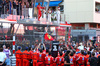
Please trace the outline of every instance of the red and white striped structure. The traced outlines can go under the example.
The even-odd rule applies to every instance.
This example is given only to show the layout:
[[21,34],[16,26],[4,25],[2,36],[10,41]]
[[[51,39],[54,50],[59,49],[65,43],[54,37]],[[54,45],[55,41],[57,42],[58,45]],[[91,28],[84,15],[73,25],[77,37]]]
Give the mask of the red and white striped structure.
[[15,36],[13,36],[13,57],[15,53]]

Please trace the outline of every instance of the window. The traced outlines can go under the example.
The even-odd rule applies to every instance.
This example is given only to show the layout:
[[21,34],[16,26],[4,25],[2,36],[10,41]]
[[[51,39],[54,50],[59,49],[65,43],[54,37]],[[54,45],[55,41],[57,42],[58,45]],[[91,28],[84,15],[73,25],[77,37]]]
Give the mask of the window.
[[97,24],[93,23],[89,25],[91,26],[89,27],[93,28],[97,28]]
[[100,24],[98,24],[98,28],[100,28]]
[[64,10],[64,6],[62,5],[60,5],[60,11],[63,12]]
[[95,11],[100,13],[100,3],[97,3],[96,1],[95,10]]

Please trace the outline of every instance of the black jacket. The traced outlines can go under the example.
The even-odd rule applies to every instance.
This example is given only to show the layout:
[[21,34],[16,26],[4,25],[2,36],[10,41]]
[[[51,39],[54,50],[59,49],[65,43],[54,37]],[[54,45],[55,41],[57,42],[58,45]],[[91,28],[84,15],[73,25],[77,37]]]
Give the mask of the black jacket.
[[89,59],[90,65],[91,66],[97,66],[98,59],[96,57],[92,57]]
[[17,7],[15,2],[13,2],[13,9],[16,9]]
[[98,62],[97,66],[100,66],[100,56],[98,56]]

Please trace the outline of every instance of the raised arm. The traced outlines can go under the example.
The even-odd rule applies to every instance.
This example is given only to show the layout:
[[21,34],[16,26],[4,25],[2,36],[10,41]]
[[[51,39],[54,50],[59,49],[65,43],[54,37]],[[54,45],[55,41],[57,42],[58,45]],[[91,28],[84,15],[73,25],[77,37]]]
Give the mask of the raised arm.
[[37,48],[37,49],[40,48],[41,43],[40,42]]
[[43,44],[44,50],[46,50],[46,48],[45,44]]

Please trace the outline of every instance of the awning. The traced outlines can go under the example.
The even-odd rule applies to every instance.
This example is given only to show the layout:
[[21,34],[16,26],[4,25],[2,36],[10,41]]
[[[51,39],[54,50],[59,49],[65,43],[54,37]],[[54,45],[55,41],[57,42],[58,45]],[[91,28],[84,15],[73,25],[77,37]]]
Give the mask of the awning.
[[62,24],[61,22],[60,26],[67,27],[71,27],[71,24]]
[[54,6],[58,6],[62,1],[51,1],[49,5],[50,7]]
[[[50,1],[49,7],[57,6],[63,1]],[[47,2],[44,2],[44,5],[47,5]],[[37,7],[38,3],[37,2],[35,6]],[[42,5],[42,2],[39,3]]]

